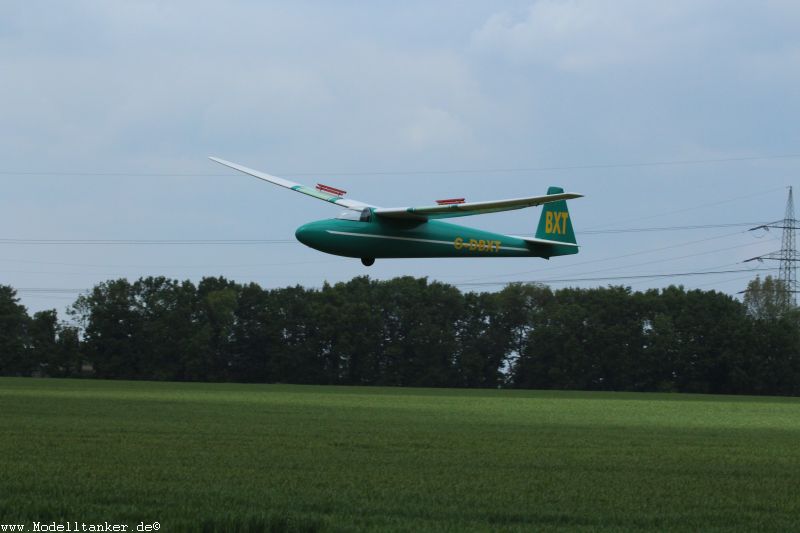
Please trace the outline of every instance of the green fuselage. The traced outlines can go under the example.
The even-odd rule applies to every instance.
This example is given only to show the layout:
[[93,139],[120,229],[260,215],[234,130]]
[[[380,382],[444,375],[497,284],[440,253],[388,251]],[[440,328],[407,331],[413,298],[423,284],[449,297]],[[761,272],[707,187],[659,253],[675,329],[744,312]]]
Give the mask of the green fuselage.
[[296,237],[300,242],[319,251],[342,256],[358,258],[416,258],[439,257],[548,257],[578,253],[578,249],[572,246],[532,243],[521,238],[481,230],[435,220],[402,220],[373,216],[368,221],[336,219],[328,219],[307,223],[296,230]]

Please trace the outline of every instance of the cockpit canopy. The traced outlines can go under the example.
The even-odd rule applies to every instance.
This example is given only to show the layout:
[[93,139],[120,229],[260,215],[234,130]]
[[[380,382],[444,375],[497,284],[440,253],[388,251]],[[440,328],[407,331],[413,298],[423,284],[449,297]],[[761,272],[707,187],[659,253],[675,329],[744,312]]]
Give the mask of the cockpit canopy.
[[342,212],[336,217],[338,219],[355,221],[366,222],[370,222],[372,218],[372,212],[370,208],[365,208],[361,210],[357,210],[349,209]]

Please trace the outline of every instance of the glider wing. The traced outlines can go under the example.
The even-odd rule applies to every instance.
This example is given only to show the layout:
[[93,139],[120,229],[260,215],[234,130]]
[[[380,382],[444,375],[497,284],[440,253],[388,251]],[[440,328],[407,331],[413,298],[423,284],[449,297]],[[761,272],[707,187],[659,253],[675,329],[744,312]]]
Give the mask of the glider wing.
[[560,193],[540,196],[490,201],[458,203],[442,205],[415,207],[383,208],[375,208],[374,213],[379,216],[391,218],[412,219],[429,219],[457,217],[498,212],[513,210],[541,205],[546,203],[583,197],[583,195],[575,193]]
[[342,196],[310,187],[287,180],[248,168],[238,164],[227,161],[214,157],[208,157],[213,161],[236,170],[276,185],[317,198],[318,199],[351,209],[362,209],[366,207],[377,207],[372,205],[355,200],[343,198]]

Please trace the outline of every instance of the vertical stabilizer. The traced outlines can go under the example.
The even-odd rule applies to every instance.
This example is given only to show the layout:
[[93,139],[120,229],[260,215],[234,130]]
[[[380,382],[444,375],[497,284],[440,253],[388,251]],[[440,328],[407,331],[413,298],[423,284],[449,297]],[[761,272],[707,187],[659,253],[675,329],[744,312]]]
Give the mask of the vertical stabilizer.
[[[566,200],[560,200],[543,204],[543,208],[535,236],[537,239],[541,239],[572,244],[577,244]],[[547,195],[563,193],[563,189],[559,187],[550,186],[547,191]]]

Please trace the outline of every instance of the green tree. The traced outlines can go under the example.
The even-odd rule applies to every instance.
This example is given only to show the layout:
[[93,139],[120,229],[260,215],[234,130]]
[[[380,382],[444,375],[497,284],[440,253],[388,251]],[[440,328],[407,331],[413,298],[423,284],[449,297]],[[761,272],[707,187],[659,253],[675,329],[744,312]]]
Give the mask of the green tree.
[[454,287],[436,282],[430,283],[424,278],[400,277],[379,284],[382,309],[383,334],[379,365],[382,384],[408,386],[451,386],[458,383],[454,357],[457,343],[456,327],[463,304],[463,295]]
[[249,382],[271,382],[285,380],[276,371],[276,360],[282,345],[281,340],[282,325],[277,313],[274,295],[256,284],[252,283],[243,286],[238,294],[234,315],[229,352],[229,374],[231,380]]
[[35,313],[30,321],[28,329],[28,347],[31,359],[37,369],[43,376],[60,377],[80,376],[81,370],[80,339],[78,327],[59,322],[56,310],[47,310]]
[[490,294],[482,293],[466,293],[464,297],[464,310],[457,327],[458,341],[455,364],[459,379],[458,385],[466,387],[495,387],[502,383],[501,367],[505,359],[508,346],[509,332],[500,331],[498,323],[498,313],[497,298]]
[[53,369],[50,368],[57,351],[58,319],[56,310],[48,310],[35,313],[30,322],[28,327],[29,351],[31,361],[35,363],[36,369],[44,375],[53,375]]
[[[669,350],[672,358],[669,362],[671,376],[676,390],[683,392],[732,393],[750,387],[738,371],[752,354],[748,351],[749,322],[743,304],[728,295],[714,291],[686,291],[681,287],[672,287],[662,290],[659,299],[660,311],[670,317],[669,323],[672,346]],[[666,349],[662,342],[662,349]]]
[[501,364],[511,371],[504,376],[505,382],[514,383],[517,379],[517,374],[523,375],[528,369],[527,363],[531,362],[522,358],[525,353],[533,331],[537,328],[546,326],[548,317],[546,310],[554,301],[554,293],[549,287],[539,284],[510,284],[496,294],[497,308],[497,315],[496,319],[497,329],[501,335],[507,335],[507,345],[505,349],[505,356]]
[[534,284],[510,284],[497,293],[467,293],[464,297],[464,308],[459,325],[457,369],[460,375],[460,385],[470,387],[495,387],[505,384],[517,372],[522,373],[527,361],[521,361],[519,355],[523,353],[530,333],[540,321],[544,306],[552,299],[553,295],[549,288]]
[[228,379],[229,373],[231,344],[233,337],[233,329],[235,322],[235,311],[240,287],[234,282],[221,277],[208,277],[202,279],[197,287],[198,304],[197,325],[197,349],[195,362],[198,366],[195,371],[199,379],[210,381],[223,381]]
[[786,314],[791,308],[791,298],[787,288],[782,280],[774,278],[770,275],[767,275],[762,282],[760,275],[749,282],[744,294],[743,301],[748,313],[754,318],[759,319],[777,319]]
[[644,318],[640,303],[627,287],[609,287],[594,289],[560,289],[542,309],[540,319],[531,332],[515,372],[514,382],[517,386],[528,387],[604,390],[630,390],[636,381],[636,367],[642,354]]
[[54,352],[49,360],[47,372],[49,376],[58,377],[73,377],[80,376],[82,371],[82,359],[81,344],[79,330],[76,326],[59,324],[57,332],[56,346]]
[[317,309],[319,296],[317,291],[296,286],[271,291],[280,330],[279,339],[280,347],[271,359],[272,371],[277,380],[293,383],[330,383],[330,375],[325,372],[325,355],[318,347],[324,343],[319,334],[320,323],[317,319],[319,313]]
[[741,392],[763,394],[800,395],[800,314],[794,309],[777,319],[762,319],[751,322],[750,347],[750,356],[744,365],[739,365],[740,371],[746,373],[753,386],[745,390],[738,390],[733,392]]
[[140,370],[141,375],[149,379],[168,380],[188,380],[198,378],[193,372],[192,364],[198,352],[204,348],[198,342],[197,316],[198,312],[197,289],[190,281],[180,282],[162,277],[148,277],[137,280],[132,287],[134,306],[133,310],[141,322],[141,339],[136,343],[141,347]]
[[381,372],[378,363],[381,358],[383,328],[379,286],[382,282],[372,281],[366,276],[361,276],[344,283],[338,283],[332,286],[326,284],[319,295],[315,316],[320,337],[319,347],[326,362],[325,366],[332,382],[346,384],[373,384],[379,381]]
[[26,352],[28,316],[27,311],[19,302],[14,289],[8,286],[0,285],[0,375],[27,375],[31,372],[33,365]]
[[104,282],[94,287],[90,293],[79,297],[73,306],[72,313],[83,324],[85,355],[97,377],[106,378],[123,378],[130,379],[146,377],[142,372],[142,359],[149,357],[144,354],[146,343],[142,331],[142,319],[136,308],[135,294],[131,283],[124,279]]
[[30,319],[10,288],[0,289],[0,373],[29,374],[34,360],[47,375],[79,375],[83,359],[91,363],[97,377],[312,383],[493,387],[506,383],[519,387],[603,390],[644,390],[722,393],[799,394],[800,377],[800,311],[774,312],[770,278],[758,283],[761,301],[747,306],[725,294],[672,287],[635,293],[624,287],[552,290],[544,286],[513,284],[496,293],[462,293],[450,285],[407,277],[378,282],[363,276],[317,290],[297,286],[265,291],[255,284],[243,286],[223,278],[204,278],[198,285],[151,276],[131,283],[123,279],[103,283],[78,299],[72,311],[83,329],[83,343],[76,327],[59,325],[54,311],[40,312]]

